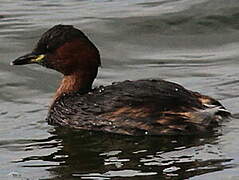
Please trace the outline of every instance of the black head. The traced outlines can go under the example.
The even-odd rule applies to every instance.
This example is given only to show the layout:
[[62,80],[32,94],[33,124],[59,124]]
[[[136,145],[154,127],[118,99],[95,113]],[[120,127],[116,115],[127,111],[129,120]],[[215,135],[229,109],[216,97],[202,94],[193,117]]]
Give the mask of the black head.
[[37,54],[51,53],[53,52],[62,45],[67,42],[69,42],[73,40],[74,39],[88,39],[86,35],[81,31],[75,28],[71,25],[56,25],[43,34],[41,38],[38,42],[33,52]]
[[[44,33],[31,53],[25,55],[18,58],[12,62],[12,65],[20,65],[36,63],[56,70],[65,74],[69,73],[69,71],[73,71],[74,67],[80,68],[84,65],[88,64],[88,66],[100,66],[100,60],[99,53],[97,49],[94,45],[87,37],[83,32],[75,28],[71,25],[56,25]],[[91,65],[94,63],[96,65]]]

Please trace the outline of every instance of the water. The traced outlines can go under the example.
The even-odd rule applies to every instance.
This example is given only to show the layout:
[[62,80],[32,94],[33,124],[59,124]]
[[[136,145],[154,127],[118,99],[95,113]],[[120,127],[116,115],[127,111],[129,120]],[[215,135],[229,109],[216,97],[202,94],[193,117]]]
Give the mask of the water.
[[[55,179],[161,179],[239,179],[239,137],[239,117],[239,83],[238,79],[239,55],[239,0],[154,0],[146,1],[142,0],[100,1],[79,1],[75,0],[63,1],[18,1],[2,0],[0,15],[0,53],[1,57],[0,70],[0,179],[8,180]],[[182,84],[186,87],[217,98],[233,113],[234,118],[226,122],[212,135],[204,137],[134,137],[74,131],[69,129],[53,127],[47,124],[44,119],[48,111],[48,107],[61,75],[53,71],[34,65],[19,67],[9,67],[9,62],[21,55],[30,51],[43,32],[54,25],[61,24],[71,24],[83,30],[97,46],[100,50],[103,64],[96,81],[94,85],[104,84],[127,79],[162,78]]]

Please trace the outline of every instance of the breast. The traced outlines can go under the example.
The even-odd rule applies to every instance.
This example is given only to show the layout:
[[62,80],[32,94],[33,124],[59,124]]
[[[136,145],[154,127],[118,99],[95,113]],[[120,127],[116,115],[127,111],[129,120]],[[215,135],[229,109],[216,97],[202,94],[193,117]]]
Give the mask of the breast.
[[180,85],[171,82],[160,80],[139,80],[137,81],[126,81],[118,83],[114,83],[110,86],[100,87],[95,89],[91,92],[82,94],[80,92],[63,95],[60,99],[56,100],[50,109],[47,119],[50,124],[73,127],[71,128],[99,131],[131,135],[167,135],[205,133],[218,125],[222,118],[230,114],[219,102],[214,99],[186,89]]

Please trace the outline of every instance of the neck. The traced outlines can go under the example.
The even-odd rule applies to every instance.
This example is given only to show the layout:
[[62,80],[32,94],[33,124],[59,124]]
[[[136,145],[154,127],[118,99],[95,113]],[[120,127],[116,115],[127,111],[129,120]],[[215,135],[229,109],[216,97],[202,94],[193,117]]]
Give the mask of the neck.
[[92,84],[94,80],[95,76],[91,77],[93,76],[89,73],[83,72],[76,72],[69,75],[64,75],[63,80],[62,80],[60,85],[55,95],[55,100],[65,93],[68,93],[80,91],[85,93],[90,91],[92,87]]

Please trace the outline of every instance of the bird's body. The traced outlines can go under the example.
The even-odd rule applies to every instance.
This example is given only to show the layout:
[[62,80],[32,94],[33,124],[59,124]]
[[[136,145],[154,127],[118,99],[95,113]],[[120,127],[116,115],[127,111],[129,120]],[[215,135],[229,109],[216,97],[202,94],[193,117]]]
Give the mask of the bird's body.
[[64,77],[56,93],[53,103],[50,108],[47,119],[49,123],[79,129],[110,132],[114,133],[132,135],[173,135],[184,134],[191,135],[200,134],[206,132],[217,125],[223,117],[230,114],[217,100],[186,89],[178,84],[162,80],[142,80],[118,82],[108,86],[96,88],[92,90],[92,84],[96,76],[101,63],[98,49],[94,45],[80,30],[68,25],[58,25],[45,32],[32,53],[25,55],[13,61],[13,65],[21,65],[25,64],[36,63],[55,70],[62,73]]
[[80,92],[76,93],[66,94],[57,99],[50,109],[47,119],[49,123],[54,124],[88,130],[103,131],[122,134],[133,135],[175,135],[180,134],[184,135],[195,134],[202,134],[209,130],[220,122],[222,116],[228,113],[219,102],[209,97],[201,95],[198,93],[190,91],[177,84],[162,80],[140,80],[136,81],[128,81],[120,82],[107,86],[102,86],[93,90],[90,92],[81,94]]

